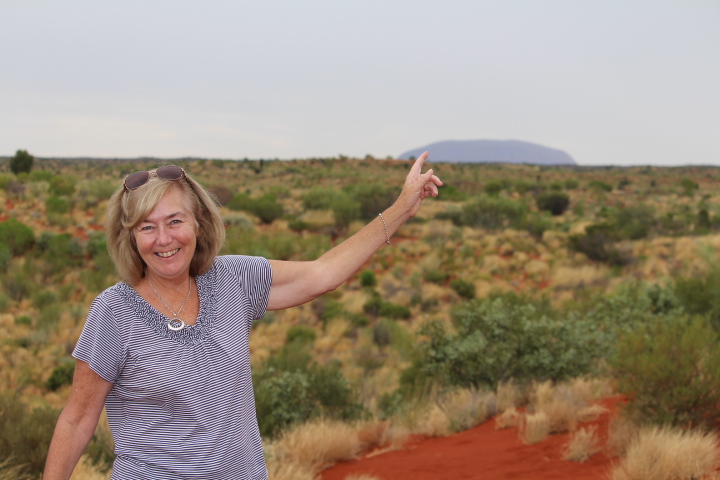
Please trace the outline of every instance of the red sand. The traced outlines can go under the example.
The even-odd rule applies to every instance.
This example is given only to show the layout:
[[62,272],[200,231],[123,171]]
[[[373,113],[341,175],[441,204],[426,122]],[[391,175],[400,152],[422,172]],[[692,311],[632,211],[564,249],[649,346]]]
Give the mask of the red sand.
[[[602,453],[596,454],[583,464],[562,460],[562,450],[569,438],[569,434],[552,435],[546,441],[533,445],[525,445],[519,440],[516,428],[495,430],[495,422],[491,420],[470,430],[444,438],[415,438],[408,442],[404,450],[395,451],[338,464],[323,472],[321,480],[344,480],[350,475],[369,474],[383,480],[504,479],[541,480],[545,479],[562,480],[576,479],[593,480],[606,480],[613,460]],[[598,425],[598,434],[603,444],[606,440],[609,418],[615,414],[620,397],[613,397],[600,402],[611,411],[603,415],[597,420],[580,425]]]

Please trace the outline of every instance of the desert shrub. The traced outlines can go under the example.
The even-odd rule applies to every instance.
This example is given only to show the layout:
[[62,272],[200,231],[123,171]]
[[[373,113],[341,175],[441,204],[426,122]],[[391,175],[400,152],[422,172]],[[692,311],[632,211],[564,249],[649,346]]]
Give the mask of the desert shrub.
[[289,328],[286,334],[286,343],[298,342],[304,344],[310,343],[314,342],[317,336],[315,330],[310,327],[302,325],[294,325]]
[[539,210],[549,212],[555,216],[562,215],[567,209],[570,203],[570,198],[566,193],[555,191],[538,194],[536,198],[536,203]]
[[45,306],[40,310],[36,319],[36,326],[42,330],[50,330],[54,329],[59,321],[63,311],[63,307],[59,304],[52,304]]
[[521,225],[527,213],[528,209],[527,205],[523,202],[499,197],[496,198],[488,196],[479,196],[463,205],[462,212],[462,221],[463,225],[484,228],[492,230]]
[[515,295],[501,295],[470,301],[452,311],[452,317],[455,333],[449,333],[441,321],[429,321],[421,326],[419,333],[425,340],[420,343],[418,358],[405,377],[408,382],[424,381],[428,378],[460,387],[476,387],[487,386],[494,388],[498,383],[513,378],[520,381],[553,379],[557,380],[578,375],[590,371],[594,360],[594,352],[585,347],[593,333],[583,321],[558,321],[552,318],[550,306]]
[[33,288],[33,284],[30,278],[26,273],[21,271],[12,272],[12,268],[2,279],[2,283],[6,294],[13,300],[18,302],[29,296]]
[[249,195],[245,193],[238,193],[230,200],[226,206],[231,210],[238,211],[251,211],[253,202]]
[[46,201],[46,212],[49,214],[65,214],[69,212],[70,208],[70,203],[67,198],[56,195],[51,195]]
[[292,231],[299,232],[309,229],[310,225],[310,224],[300,219],[294,219],[289,222],[288,223],[288,229],[289,227]]
[[252,202],[251,212],[259,218],[264,223],[268,224],[279,218],[283,215],[284,211],[282,204],[278,203],[275,197],[271,195],[265,195]]
[[695,192],[699,187],[697,183],[692,180],[688,178],[684,178],[680,180],[680,185],[683,191],[683,194],[687,196],[694,196]]
[[449,278],[449,274],[443,272],[438,270],[429,270],[425,272],[423,277],[425,281],[432,283],[438,284],[442,284]]
[[32,324],[32,319],[30,316],[26,315],[20,315],[16,317],[14,323],[17,325],[24,325],[28,326]]
[[5,190],[8,184],[14,180],[14,176],[5,174],[0,174],[0,190]]
[[460,279],[455,279],[450,282],[450,287],[461,297],[465,299],[471,299],[475,298],[475,287],[474,283]]
[[55,176],[51,171],[47,170],[34,170],[29,173],[29,179],[34,182],[39,182],[43,181],[48,182]]
[[647,237],[655,223],[654,211],[649,207],[642,205],[636,205],[616,210],[614,216],[614,221],[618,239],[636,240]]
[[564,183],[564,185],[565,189],[569,190],[573,190],[579,187],[579,183],[577,180],[573,179],[566,179]]
[[67,176],[63,175],[55,176],[49,180],[49,189],[50,193],[55,195],[62,196],[69,196],[74,194],[75,190],[76,180],[72,177]]
[[53,369],[53,370],[45,385],[50,391],[55,391],[64,385],[72,384],[73,377],[75,369],[75,362],[71,359],[66,359]]
[[596,224],[586,227],[586,234],[571,235],[568,240],[568,245],[569,249],[586,255],[589,259],[614,265],[620,266],[628,264],[631,260],[630,254],[622,251],[617,247],[616,242],[617,235],[613,226],[609,224]]
[[302,195],[302,200],[303,208],[307,210],[324,210],[331,209],[334,202],[341,192],[331,187],[316,187],[311,188]]
[[15,465],[24,465],[25,472],[34,476],[39,476],[43,471],[50,442],[59,412],[49,407],[31,408],[22,402],[20,398],[16,396],[0,395],[0,450],[3,454],[11,456]]
[[483,191],[488,195],[493,196],[497,196],[505,187],[504,183],[500,181],[496,180],[489,180],[484,184]]
[[377,280],[376,276],[374,272],[370,270],[364,270],[360,276],[360,282],[362,287],[366,287],[371,288],[375,287],[377,284]]
[[378,294],[372,296],[369,300],[364,303],[362,308],[365,313],[372,316],[378,316],[383,302],[383,301]]
[[394,186],[390,187],[385,187],[379,184],[371,183],[359,183],[348,186],[343,189],[354,200],[360,204],[360,218],[366,220],[371,220],[386,209],[393,204],[400,192],[398,188]]
[[331,204],[331,208],[336,227],[341,228],[347,228],[351,222],[359,218],[360,214],[360,203],[352,199],[346,194],[343,192],[337,192],[339,193]]
[[445,184],[439,188],[439,193],[438,198],[445,201],[459,202],[463,201],[467,199],[467,194],[460,191],[456,186],[449,184]]
[[352,420],[361,417],[364,411],[361,405],[354,400],[354,393],[348,381],[342,374],[339,364],[335,362],[323,366],[309,363],[309,355],[288,363],[287,358],[281,361],[272,361],[273,357],[269,358],[259,372],[253,375],[253,383],[255,388],[257,415],[261,433],[265,436],[274,437],[286,428],[294,424],[303,422],[318,416],[342,420]]
[[31,172],[34,161],[34,157],[25,150],[17,150],[14,156],[10,158],[9,165],[12,172],[17,175],[21,173],[26,173]]
[[522,195],[523,194],[530,190],[532,185],[529,181],[520,179],[515,182],[514,187],[515,191]]
[[462,210],[454,206],[444,211],[437,213],[434,217],[435,219],[444,220],[449,220],[456,226],[462,226],[464,223]]
[[626,408],[629,414],[642,422],[671,425],[683,427],[694,426],[714,426],[720,418],[720,352],[717,334],[704,318],[674,315],[655,322],[641,325],[631,332],[618,338],[617,352],[610,362],[618,390],[628,396],[628,402]]
[[380,306],[378,314],[382,317],[385,317],[395,319],[407,319],[411,317],[411,312],[409,308],[403,305],[396,304],[389,302],[383,302]]
[[720,268],[714,266],[705,274],[699,277],[680,277],[675,280],[675,293],[679,302],[682,306],[684,310],[690,314],[697,314],[706,316],[709,320],[712,326],[718,331],[720,331],[720,296],[717,295],[720,288]]
[[593,190],[599,192],[608,192],[612,191],[612,186],[602,181],[597,180],[593,180],[587,185],[588,189]]
[[0,222],[0,241],[8,246],[13,255],[20,255],[33,246],[35,239],[33,230],[21,222],[13,218],[11,218],[3,222]]
[[47,263],[49,274],[59,274],[68,268],[80,266],[83,261],[83,249],[78,240],[69,234],[64,234],[54,235],[48,238],[47,247],[43,255]]
[[0,273],[6,272],[9,266],[12,259],[12,252],[9,246],[4,242],[0,240]]
[[32,298],[32,303],[35,308],[41,309],[47,306],[58,302],[58,296],[55,292],[47,290],[43,290],[34,294]]
[[[10,306],[10,299],[5,293],[1,292],[0,293],[0,313],[4,313],[7,312]],[[17,318],[19,317],[16,317],[15,321],[17,324]]]
[[529,216],[525,222],[525,228],[531,236],[537,240],[541,240],[545,231],[552,230],[553,224],[551,220],[542,215],[535,214],[530,216]]

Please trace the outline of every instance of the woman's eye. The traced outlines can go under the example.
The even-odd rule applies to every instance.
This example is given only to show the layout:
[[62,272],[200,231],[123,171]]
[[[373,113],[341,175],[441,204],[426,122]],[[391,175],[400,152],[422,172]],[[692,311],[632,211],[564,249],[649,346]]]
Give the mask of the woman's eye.
[[146,225],[148,226],[144,226],[140,228],[140,231],[148,231],[152,229],[152,226]]

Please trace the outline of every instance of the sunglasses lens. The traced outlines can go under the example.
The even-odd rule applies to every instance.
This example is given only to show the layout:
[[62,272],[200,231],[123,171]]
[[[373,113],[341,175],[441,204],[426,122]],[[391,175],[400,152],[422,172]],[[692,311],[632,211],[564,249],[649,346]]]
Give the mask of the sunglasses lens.
[[164,167],[161,167],[156,170],[157,177],[167,180],[176,180],[182,178],[184,173],[182,168],[177,166],[168,166]]
[[141,172],[136,172],[128,176],[125,180],[124,184],[127,189],[132,190],[137,188],[143,185],[148,182],[149,176],[149,172],[145,171],[139,171]]

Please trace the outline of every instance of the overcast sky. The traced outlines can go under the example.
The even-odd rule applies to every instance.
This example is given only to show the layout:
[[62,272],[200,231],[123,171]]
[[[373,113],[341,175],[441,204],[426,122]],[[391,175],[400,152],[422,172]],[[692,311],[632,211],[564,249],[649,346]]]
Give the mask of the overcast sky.
[[431,1],[184,1],[178,0],[64,1],[0,0],[0,155],[11,155],[19,148],[38,156],[261,158],[300,158],[344,155],[385,157],[440,140],[507,139],[527,141],[566,151],[580,164],[720,165],[720,0],[658,1],[609,0],[587,1]]

